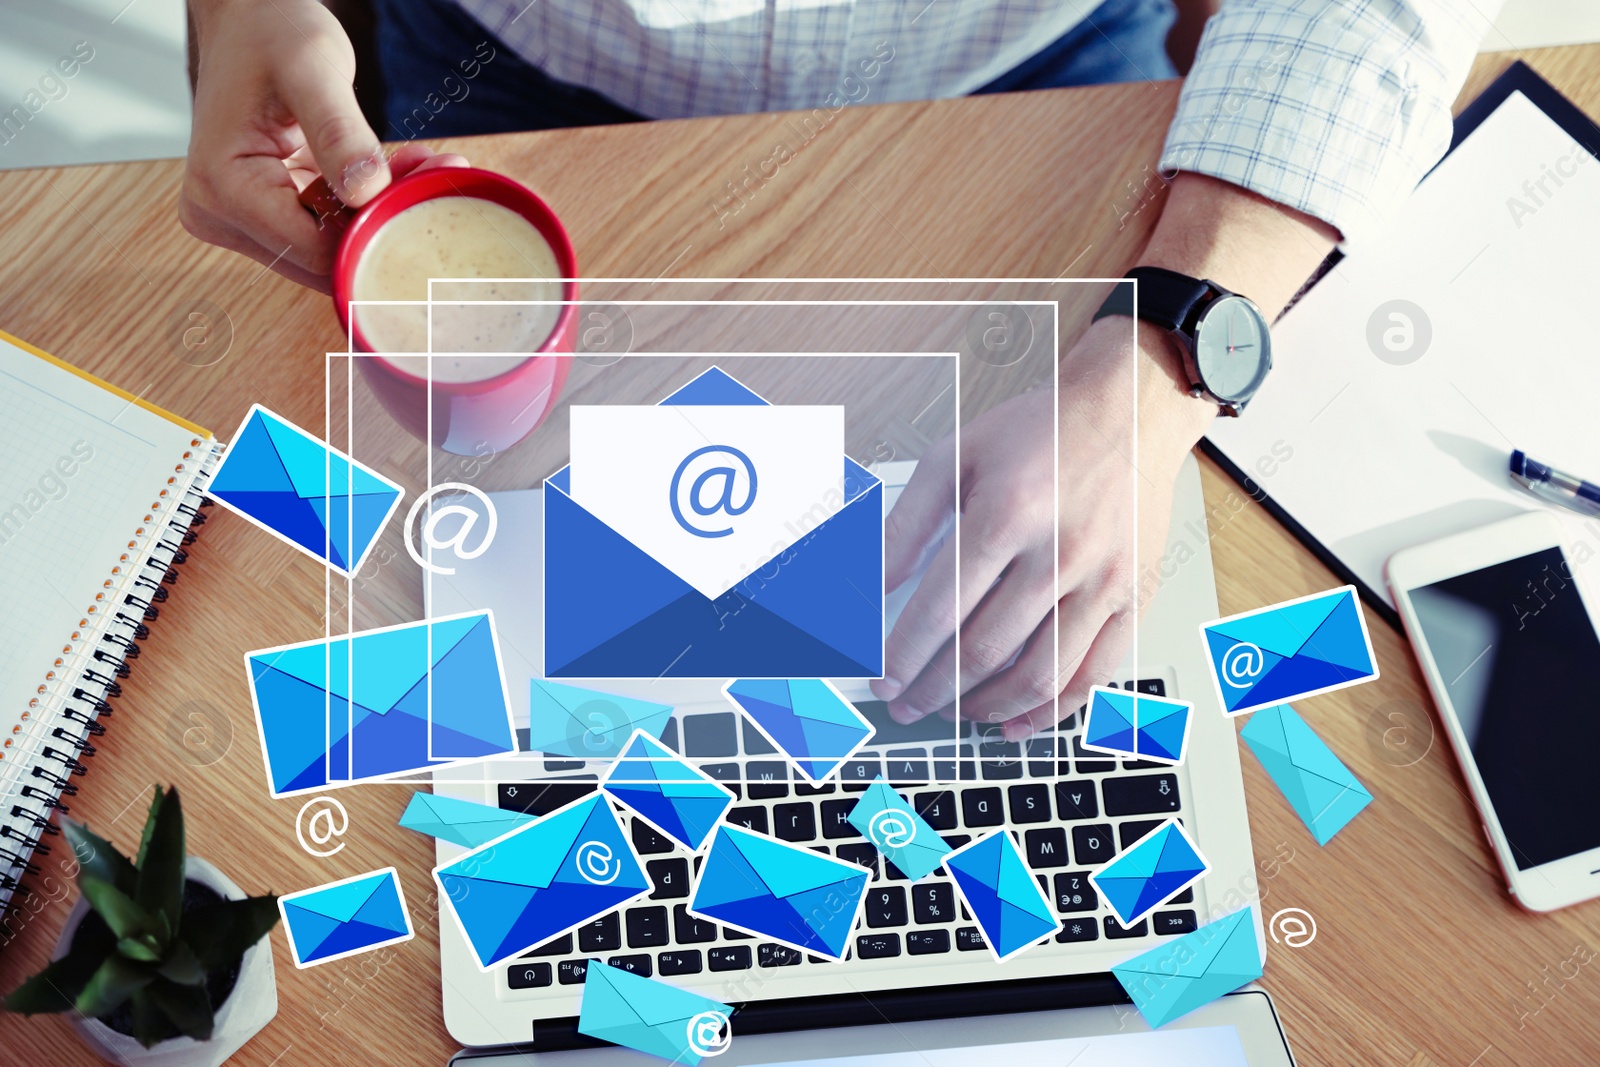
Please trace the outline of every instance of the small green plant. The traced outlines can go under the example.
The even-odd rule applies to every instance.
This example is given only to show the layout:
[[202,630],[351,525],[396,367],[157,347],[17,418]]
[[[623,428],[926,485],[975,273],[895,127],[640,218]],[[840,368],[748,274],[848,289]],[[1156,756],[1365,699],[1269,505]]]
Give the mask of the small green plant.
[[275,895],[232,901],[220,898],[185,910],[185,831],[177,789],[155,790],[136,858],[131,861],[82,825],[63,819],[63,830],[79,864],[78,885],[91,910],[77,929],[68,952],[5,997],[4,1008],[24,1014],[76,1011],[129,1033],[145,1047],[179,1034],[206,1041],[212,1034],[218,977],[236,976],[243,954],[279,921]]

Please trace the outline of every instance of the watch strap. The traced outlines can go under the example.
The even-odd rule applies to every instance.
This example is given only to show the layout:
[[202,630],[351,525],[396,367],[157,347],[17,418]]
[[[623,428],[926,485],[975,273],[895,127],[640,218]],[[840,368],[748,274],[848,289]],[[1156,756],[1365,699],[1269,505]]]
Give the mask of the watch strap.
[[[1163,268],[1152,266],[1139,266],[1128,271],[1124,277],[1138,282],[1139,305],[1137,317],[1166,329],[1189,333],[1193,331],[1199,310],[1218,294],[1217,288],[1211,283]],[[1134,316],[1134,302],[1135,286],[1118,283],[1093,317],[1093,321],[1112,315]]]

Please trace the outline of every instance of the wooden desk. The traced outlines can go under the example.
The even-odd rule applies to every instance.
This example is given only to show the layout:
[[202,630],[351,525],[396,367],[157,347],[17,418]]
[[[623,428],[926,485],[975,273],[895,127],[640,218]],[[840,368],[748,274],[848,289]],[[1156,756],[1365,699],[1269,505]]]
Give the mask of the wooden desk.
[[[452,146],[537,188],[563,214],[589,276],[822,277],[1116,276],[1131,263],[1156,213],[1148,207],[1118,225],[1153,172],[1176,82],[851,110],[840,115],[733,216],[717,218],[726,183],[768,156],[787,119],[757,116],[490,138]],[[1272,951],[1265,975],[1302,1065],[1463,1066],[1591,1063],[1600,1048],[1600,970],[1568,961],[1600,946],[1600,903],[1545,917],[1522,913],[1508,900],[1447,745],[1429,741],[1429,700],[1403,640],[1380,624],[1374,627],[1383,680],[1310,701],[1322,734],[1376,794],[1377,802],[1326,849],[1317,848],[1253,758],[1243,760],[1267,912],[1297,906],[1317,918],[1314,943]],[[251,891],[287,891],[393,863],[401,872],[419,934],[381,967],[292,968],[281,930],[274,933],[281,1013],[233,1062],[248,1064],[443,1063],[453,1047],[440,1022],[436,927],[428,904],[432,843],[396,826],[405,792],[385,787],[342,791],[353,825],[339,856],[316,861],[295,844],[296,801],[267,802],[240,653],[318,633],[321,570],[230,515],[215,513],[135,673],[73,813],[131,851],[152,781],[178,783],[190,815],[190,849],[215,861]],[[321,354],[345,346],[326,300],[183,234],[174,215],[182,165],[162,162],[0,173],[0,327],[226,435],[255,400],[309,425],[321,424]],[[1336,580],[1254,504],[1212,529],[1222,611],[1236,611],[1330,587]],[[56,854],[32,884],[47,896],[38,913],[17,912],[18,936],[0,958],[0,988],[9,989],[42,963],[68,909]],[[236,333],[230,354],[202,369],[184,362],[173,310],[197,298],[227,309]],[[61,1020],[0,1017],[0,1049],[29,1049],[28,1063],[94,1063]],[[1600,46],[1536,51],[1526,58],[1590,114],[1600,114]],[[193,712],[230,743],[219,762],[197,768],[177,740]],[[1238,491],[1207,464],[1208,505],[1234,511]],[[1383,742],[1393,712],[1424,724],[1399,751]],[[1480,58],[1463,98],[1483,87],[1512,57]]]

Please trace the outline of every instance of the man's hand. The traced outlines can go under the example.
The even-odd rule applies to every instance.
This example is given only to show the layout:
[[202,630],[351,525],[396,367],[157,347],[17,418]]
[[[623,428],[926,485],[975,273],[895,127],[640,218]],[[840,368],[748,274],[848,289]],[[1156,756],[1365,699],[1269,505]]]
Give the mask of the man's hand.
[[321,174],[346,206],[361,207],[395,178],[422,165],[466,165],[461,156],[437,155],[422,145],[408,145],[388,160],[358,107],[352,86],[356,66],[352,46],[335,17],[316,0],[195,0],[193,7],[199,59],[195,90],[193,127],[178,214],[185,228],[197,238],[243,253],[301,284],[327,291],[339,232],[320,223],[297,199],[299,191]]
[[[1052,397],[1043,389],[1006,401],[961,430],[961,456],[948,438],[925,455],[886,523],[886,584],[891,590],[909,579],[955,509],[960,513],[962,553],[958,568],[953,537],[939,550],[886,642],[885,679],[872,685],[897,721],[910,722],[937,710],[950,718],[958,692],[964,720],[1004,723],[1004,738],[1013,741],[1052,724],[1084,702],[1089,686],[1109,680],[1130,639],[1139,601],[1155,591],[1135,570],[1152,566],[1164,553],[1175,479],[1183,459],[1219,412],[1214,402],[1189,396],[1177,342],[1154,325],[1111,316],[1091,326],[1060,362],[1059,487],[1055,486]],[[1209,279],[1256,300],[1270,318],[1285,305],[1338,239],[1332,227],[1221,181],[1186,173],[1177,179],[1141,262]]]

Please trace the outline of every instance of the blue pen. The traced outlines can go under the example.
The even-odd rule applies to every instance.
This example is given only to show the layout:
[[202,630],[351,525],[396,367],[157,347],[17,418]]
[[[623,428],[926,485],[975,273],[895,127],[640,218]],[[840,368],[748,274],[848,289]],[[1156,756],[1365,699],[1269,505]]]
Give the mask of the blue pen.
[[1551,468],[1528,457],[1524,452],[1518,450],[1511,453],[1510,472],[1514,481],[1536,495],[1579,513],[1590,515],[1600,515],[1600,486],[1577,477]]

